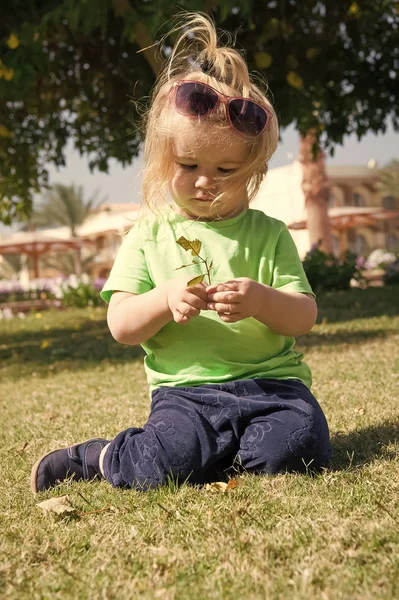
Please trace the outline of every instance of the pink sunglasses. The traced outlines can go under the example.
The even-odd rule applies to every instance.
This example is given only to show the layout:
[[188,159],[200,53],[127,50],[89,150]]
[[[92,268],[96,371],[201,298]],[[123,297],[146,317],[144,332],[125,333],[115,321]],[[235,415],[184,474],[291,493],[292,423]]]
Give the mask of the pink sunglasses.
[[215,110],[221,101],[226,104],[226,112],[230,126],[241,134],[248,136],[258,136],[263,132],[269,123],[273,115],[270,111],[253,101],[247,98],[239,97],[231,97],[220,93],[209,85],[197,81],[189,80],[182,80],[174,84],[175,92],[175,106],[177,111],[184,116],[193,117],[201,117]]

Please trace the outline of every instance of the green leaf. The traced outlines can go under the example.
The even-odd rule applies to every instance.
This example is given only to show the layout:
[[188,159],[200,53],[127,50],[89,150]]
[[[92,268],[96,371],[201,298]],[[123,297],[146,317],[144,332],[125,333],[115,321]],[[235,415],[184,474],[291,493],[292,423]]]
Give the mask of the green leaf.
[[255,63],[257,67],[262,69],[267,68],[272,64],[272,59],[271,55],[264,52],[256,52],[254,55]]
[[192,279],[187,283],[187,287],[191,287],[196,285],[202,283],[205,277],[205,275],[203,274]]
[[175,242],[178,244],[184,249],[187,251],[191,251],[192,256],[198,256],[202,246],[202,244],[200,240],[196,239],[192,241],[188,240],[183,236],[182,236]]

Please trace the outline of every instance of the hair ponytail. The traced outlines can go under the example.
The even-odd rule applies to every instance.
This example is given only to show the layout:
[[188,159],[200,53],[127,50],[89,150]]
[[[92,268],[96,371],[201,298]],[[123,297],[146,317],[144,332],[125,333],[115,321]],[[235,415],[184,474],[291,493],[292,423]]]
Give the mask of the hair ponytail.
[[[143,197],[145,203],[151,208],[158,206],[160,198],[166,199],[171,173],[173,141],[176,135],[176,128],[173,121],[174,111],[173,104],[169,101],[173,84],[182,79],[191,79],[207,83],[224,95],[248,98],[266,107],[273,116],[265,132],[254,138],[247,138],[249,150],[248,164],[241,170],[241,175],[247,182],[248,195],[250,200],[254,198],[267,171],[267,164],[276,148],[279,136],[278,123],[273,107],[267,97],[267,85],[258,85],[251,79],[246,62],[241,54],[233,48],[233,39],[229,33],[223,34],[227,43],[222,45],[214,24],[210,17],[202,13],[184,13],[177,16],[182,20],[161,41],[161,45],[168,46],[168,38],[177,36],[166,65],[154,88],[152,104],[146,119],[146,133],[144,150]],[[213,114],[214,124],[228,130],[228,125],[224,106]],[[237,179],[233,174],[230,179],[232,188],[236,185]]]

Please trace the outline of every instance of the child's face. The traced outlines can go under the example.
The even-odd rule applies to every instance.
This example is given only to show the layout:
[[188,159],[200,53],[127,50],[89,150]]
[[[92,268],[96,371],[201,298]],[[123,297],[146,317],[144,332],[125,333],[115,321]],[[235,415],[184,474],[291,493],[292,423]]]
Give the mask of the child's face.
[[244,166],[248,156],[248,148],[244,140],[234,133],[226,132],[222,133],[210,125],[205,124],[201,125],[201,135],[204,127],[209,129],[202,141],[198,141],[198,125],[191,123],[187,117],[179,116],[177,124],[179,133],[174,142],[174,157],[173,174],[170,186],[170,191],[178,213],[190,219],[209,220],[226,219],[237,215],[248,206],[247,192],[245,182],[237,186],[219,201],[212,203],[217,194],[223,192],[226,187],[223,180],[227,175],[236,171]]

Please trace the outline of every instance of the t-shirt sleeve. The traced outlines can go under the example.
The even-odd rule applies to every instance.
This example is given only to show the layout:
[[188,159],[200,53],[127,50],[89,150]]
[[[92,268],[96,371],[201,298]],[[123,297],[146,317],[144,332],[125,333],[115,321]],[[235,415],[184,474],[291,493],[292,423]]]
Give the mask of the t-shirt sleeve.
[[308,281],[294,241],[287,227],[282,222],[282,228],[277,241],[275,255],[272,283],[272,287],[289,292],[295,292],[308,293],[315,296]]
[[141,229],[140,224],[136,224],[129,232],[124,239],[119,250],[109,276],[100,294],[103,300],[109,302],[114,291],[122,291],[136,294],[140,294],[151,290],[154,286],[148,271],[144,249],[144,239]]

